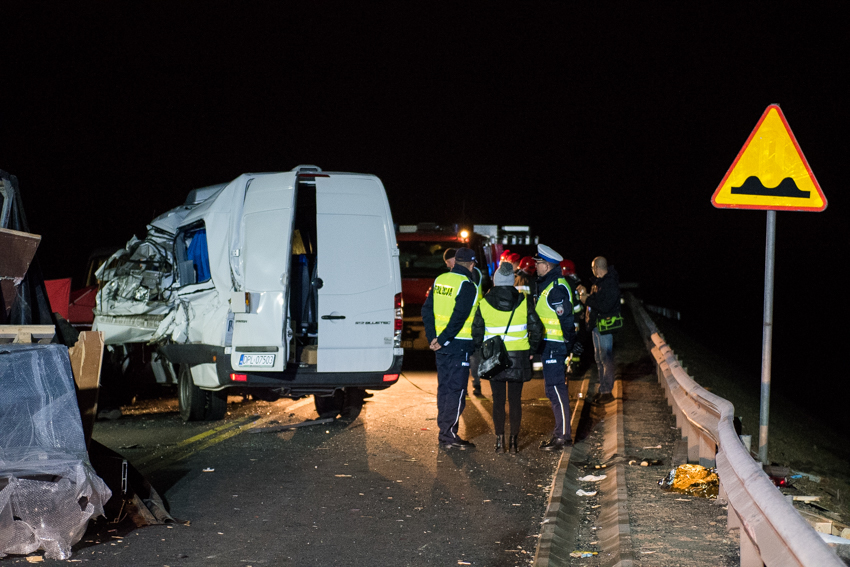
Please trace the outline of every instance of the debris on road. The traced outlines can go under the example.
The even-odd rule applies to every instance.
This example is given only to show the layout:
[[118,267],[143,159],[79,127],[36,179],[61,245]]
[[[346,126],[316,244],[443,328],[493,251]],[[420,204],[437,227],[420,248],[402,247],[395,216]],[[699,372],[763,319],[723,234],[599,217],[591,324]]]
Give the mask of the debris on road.
[[587,558],[592,557],[598,555],[598,552],[594,551],[574,551],[570,553],[570,557],[579,558]]
[[597,493],[597,491],[593,491],[589,492],[582,490],[584,489],[580,489],[575,492],[579,496],[595,496]]
[[333,422],[336,418],[323,418],[321,419],[304,421],[299,423],[279,425],[261,428],[254,428],[249,431],[253,434],[262,433],[275,432],[289,430],[309,426],[324,424]]
[[719,479],[714,469],[708,469],[700,465],[692,464],[683,464],[669,472],[667,476],[657,482],[660,487],[668,491],[687,495],[708,498],[716,498],[719,491]]
[[820,501],[821,497],[819,496],[812,496],[796,495],[792,497],[794,501],[806,502],[807,503],[813,502]]
[[209,473],[209,472],[213,472],[216,470],[213,468],[208,468],[210,467],[202,469],[202,472]]
[[789,478],[794,479],[798,479],[805,478],[810,481],[817,483],[821,483],[821,477],[819,476],[794,470]]
[[604,475],[597,475],[599,476],[591,475],[587,475],[578,479],[579,481],[588,482],[595,482],[603,480],[603,479],[607,478],[607,475],[602,474]]
[[630,460],[628,464],[632,466],[640,466],[644,467],[651,466],[655,466],[663,464],[663,461],[658,459],[646,459],[641,461],[635,460]]

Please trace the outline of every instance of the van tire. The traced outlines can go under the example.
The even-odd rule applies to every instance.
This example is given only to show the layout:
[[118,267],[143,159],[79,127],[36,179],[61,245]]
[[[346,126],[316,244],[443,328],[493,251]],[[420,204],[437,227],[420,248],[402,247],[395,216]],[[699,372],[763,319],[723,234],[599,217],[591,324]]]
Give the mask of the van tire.
[[314,395],[315,408],[320,418],[334,418],[339,415],[343,408],[345,400],[345,392],[341,389],[336,389],[332,395],[328,396]]
[[181,417],[185,422],[202,420],[206,418],[207,396],[208,392],[202,390],[194,384],[189,364],[180,364],[178,374],[178,404]]
[[347,420],[354,420],[359,416],[364,404],[365,396],[366,391],[362,388],[354,387],[345,388],[345,397],[343,406],[340,412],[340,417]]
[[227,395],[226,390],[221,391],[202,391],[202,393],[206,395],[206,405],[204,419],[207,421],[215,421],[223,419],[226,415]]

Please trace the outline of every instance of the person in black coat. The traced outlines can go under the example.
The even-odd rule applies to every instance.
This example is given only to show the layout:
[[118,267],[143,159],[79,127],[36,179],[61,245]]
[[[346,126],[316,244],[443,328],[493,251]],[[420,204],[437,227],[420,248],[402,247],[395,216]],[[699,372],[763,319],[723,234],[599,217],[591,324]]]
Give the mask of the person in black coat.
[[522,414],[521,399],[523,383],[531,379],[531,356],[538,348],[543,336],[543,325],[531,301],[514,287],[513,266],[504,261],[493,278],[494,286],[484,297],[477,307],[472,326],[473,342],[478,349],[486,338],[502,334],[512,366],[489,378],[493,397],[493,417],[496,436],[495,451],[500,452],[505,450],[504,440],[506,391],[510,409],[510,435],[507,450],[518,453],[518,438]]

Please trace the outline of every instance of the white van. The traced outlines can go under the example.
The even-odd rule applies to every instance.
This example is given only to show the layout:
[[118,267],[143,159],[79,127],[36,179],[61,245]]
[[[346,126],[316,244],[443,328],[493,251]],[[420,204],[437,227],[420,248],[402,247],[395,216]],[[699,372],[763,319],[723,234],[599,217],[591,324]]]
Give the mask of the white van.
[[159,383],[178,383],[180,412],[184,420],[217,419],[224,417],[227,389],[237,388],[263,398],[316,396],[316,408],[322,416],[339,414],[346,400],[362,403],[364,389],[383,389],[398,381],[402,360],[401,336],[402,316],[401,281],[393,221],[383,185],[375,175],[326,172],[315,166],[300,166],[286,173],[245,174],[229,183],[190,191],[185,203],[150,222],[145,240],[133,239],[97,271],[100,284],[93,328],[103,332],[108,349],[120,368],[126,368],[132,352],[147,349],[147,359]]

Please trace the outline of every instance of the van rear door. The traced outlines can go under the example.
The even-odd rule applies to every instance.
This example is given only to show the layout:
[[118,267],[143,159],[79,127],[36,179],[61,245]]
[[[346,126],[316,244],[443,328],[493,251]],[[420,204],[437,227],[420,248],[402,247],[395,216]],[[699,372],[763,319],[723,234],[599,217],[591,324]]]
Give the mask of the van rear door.
[[234,321],[231,358],[232,368],[259,371],[284,371],[288,357],[288,343],[285,332],[285,323],[287,310],[285,289],[291,257],[291,240],[295,192],[295,172],[261,175],[252,179],[246,191],[242,217],[243,245],[240,253],[243,259],[244,279],[244,293],[232,293],[231,306]]
[[376,176],[349,174],[329,174],[316,177],[317,242],[318,255],[317,273],[322,285],[318,290],[319,330],[317,372],[343,372],[384,371],[393,364],[394,296],[401,291],[398,261],[393,252],[396,248],[391,215],[383,185]]

